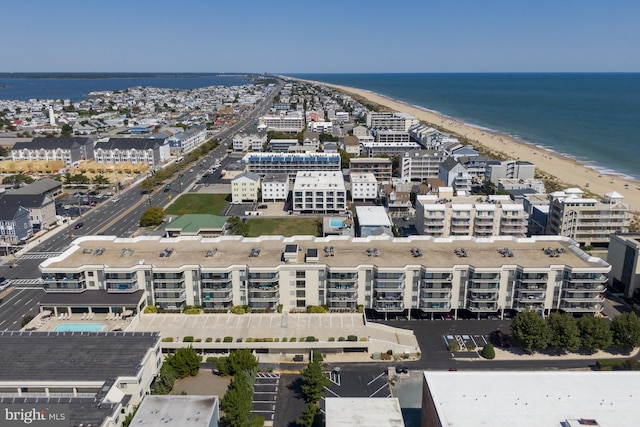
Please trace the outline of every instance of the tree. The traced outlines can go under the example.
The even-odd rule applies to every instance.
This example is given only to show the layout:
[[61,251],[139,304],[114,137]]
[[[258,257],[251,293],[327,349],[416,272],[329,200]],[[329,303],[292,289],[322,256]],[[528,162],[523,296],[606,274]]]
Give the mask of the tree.
[[240,349],[230,353],[228,357],[229,371],[230,374],[233,375],[243,371],[253,372],[257,371],[259,364],[257,357],[248,349]]
[[230,217],[227,222],[233,234],[237,235],[241,235],[246,237],[249,233],[249,228],[248,224],[237,217]]
[[527,310],[517,314],[513,320],[511,327],[512,336],[518,340],[526,351],[530,353],[536,350],[545,349],[549,342],[550,335],[547,323],[537,311]]
[[550,346],[560,350],[576,351],[580,346],[580,332],[575,319],[570,313],[562,313],[555,312],[548,317],[547,322],[550,334],[549,344]]
[[316,422],[316,418],[318,414],[318,406],[314,403],[308,403],[305,407],[303,411],[302,416],[296,420],[297,424],[302,427],[313,427]]
[[577,323],[580,333],[580,338],[582,346],[586,351],[593,352],[600,350],[605,349],[611,345],[613,335],[605,319],[591,315],[585,315],[579,319]]
[[197,354],[196,350],[191,347],[177,349],[175,353],[168,355],[164,362],[172,367],[178,378],[183,378],[189,376],[193,376],[197,375],[202,358]]
[[492,344],[491,343],[487,343],[483,348],[481,352],[481,356],[486,359],[491,360],[495,358],[495,350]]
[[100,188],[109,185],[110,183],[109,179],[104,176],[105,175],[99,174],[93,178],[92,182]]
[[73,133],[73,127],[68,124],[64,124],[62,127],[61,132],[61,136],[66,137],[68,137],[72,135]]
[[153,206],[145,211],[142,215],[140,219],[140,226],[145,227],[153,226],[157,226],[161,224],[164,220],[165,212],[162,208],[157,206]]
[[634,313],[630,312],[628,313],[624,313],[614,318],[611,325],[611,330],[613,337],[613,343],[617,346],[627,349],[632,349],[640,346],[640,318]]
[[329,385],[329,380],[323,373],[320,363],[311,361],[301,373],[303,378],[302,391],[305,397],[305,400],[309,403],[316,403],[322,396],[323,389]]

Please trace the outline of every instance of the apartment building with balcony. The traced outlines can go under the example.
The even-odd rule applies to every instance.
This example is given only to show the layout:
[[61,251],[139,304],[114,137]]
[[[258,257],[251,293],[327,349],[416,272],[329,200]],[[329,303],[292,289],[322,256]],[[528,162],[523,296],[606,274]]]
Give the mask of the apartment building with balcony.
[[603,200],[599,200],[592,198],[585,198],[582,190],[578,188],[569,188],[563,191],[554,192],[549,195],[550,202],[546,233],[554,235],[560,235],[568,237],[583,245],[593,245],[606,246],[609,242],[610,233],[628,233],[631,215],[629,206],[624,203],[624,197],[615,191],[605,194]]
[[232,203],[239,203],[248,201],[253,202],[259,201],[259,196],[261,180],[259,175],[249,171],[245,171],[234,177],[231,183],[232,191]]
[[401,112],[369,112],[366,117],[366,126],[370,129],[383,129],[394,130],[407,133],[412,126],[419,124],[419,120],[414,116],[410,114]]
[[436,237],[463,236],[488,237],[497,236],[526,237],[528,218],[525,213],[523,205],[512,201],[508,196],[497,195],[485,197],[447,197],[442,191],[435,195],[424,195],[416,197],[416,228],[420,234]]
[[535,165],[529,162],[516,160],[496,161],[498,160],[490,160],[486,162],[486,167],[485,178],[495,183],[496,183],[500,180],[508,179],[523,180],[533,180],[535,173]]
[[349,161],[349,165],[350,173],[373,173],[376,179],[382,184],[391,182],[392,174],[392,160],[388,158],[370,158],[362,157],[360,158],[351,158]]
[[255,151],[259,152],[263,151],[264,147],[267,142],[267,136],[265,132],[260,132],[256,134],[235,134],[232,141],[232,146],[234,151]]
[[115,164],[127,162],[134,164],[145,164],[152,168],[167,161],[170,156],[170,147],[167,139],[157,138],[110,138],[96,142],[94,149],[94,154],[96,163],[103,164],[113,163]]
[[448,156],[444,151],[432,150],[415,150],[403,153],[400,159],[400,177],[404,182],[415,181],[423,181],[430,179],[439,178],[439,170],[440,166]]
[[438,174],[438,178],[448,186],[453,188],[456,193],[460,195],[467,195],[471,190],[472,178],[465,167],[459,161],[452,157],[448,157],[439,165]]
[[300,132],[304,129],[305,123],[305,117],[301,112],[295,111],[290,111],[283,113],[263,116],[259,118],[259,127],[265,128],[267,130],[283,132]]
[[[62,255],[45,260],[39,267],[47,284],[45,298],[70,294],[101,304],[106,295],[138,295],[137,311],[150,304],[171,310],[199,304],[207,310],[225,311],[234,305],[248,305],[257,311],[302,309],[310,305],[326,305],[333,311],[355,311],[359,305],[381,316],[387,313],[425,314],[465,312],[473,316],[502,314],[503,310],[560,310],[572,313],[594,313],[602,311],[609,264],[580,250],[573,240],[559,236],[541,236],[524,239],[505,237],[482,238],[464,237],[435,239],[427,236],[414,236],[400,239],[384,236],[353,238],[342,236],[321,238],[268,236],[244,239],[234,236],[210,238],[192,237],[165,239],[150,236],[122,239],[110,235],[78,238]],[[69,287],[71,281],[78,286]]]
[[293,188],[293,211],[298,212],[309,212],[336,213],[345,211],[347,204],[347,194],[343,176],[341,172],[327,172],[299,171],[296,176]]
[[298,171],[341,171],[341,159],[339,153],[248,153],[243,157],[243,161],[247,166],[247,170],[262,176],[270,174],[282,173],[287,174],[290,178],[294,178]]

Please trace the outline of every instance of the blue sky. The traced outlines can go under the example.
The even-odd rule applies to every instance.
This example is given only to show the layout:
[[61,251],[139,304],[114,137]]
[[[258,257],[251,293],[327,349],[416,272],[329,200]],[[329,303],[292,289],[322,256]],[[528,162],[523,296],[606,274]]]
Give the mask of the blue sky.
[[639,41],[640,37],[640,2],[631,0],[538,0],[534,1],[496,0],[381,1],[377,0],[263,1],[186,0],[181,2],[161,0],[56,0],[5,1],[0,10],[0,38],[3,42],[3,57],[0,61],[0,72],[76,71],[89,72],[271,72],[275,73],[376,72],[467,72],[640,71]]

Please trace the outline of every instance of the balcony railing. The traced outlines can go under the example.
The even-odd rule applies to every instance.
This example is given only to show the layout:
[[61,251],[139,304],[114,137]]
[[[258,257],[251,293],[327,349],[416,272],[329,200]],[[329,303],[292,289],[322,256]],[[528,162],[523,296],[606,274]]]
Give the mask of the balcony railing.
[[487,292],[498,292],[499,290],[499,284],[497,283],[469,283],[468,288],[468,289],[473,290],[481,290]]
[[374,301],[373,308],[378,311],[400,311],[404,309],[404,303],[401,301]]
[[523,274],[520,279],[521,282],[546,282],[548,279],[548,275],[546,274]]
[[495,303],[481,304],[473,303],[469,303],[467,307],[468,310],[474,312],[490,312],[497,311],[497,302]]
[[202,296],[203,301],[222,302],[227,302],[232,300],[233,296],[232,292],[204,292],[203,291]]
[[253,285],[251,286],[250,287],[250,291],[253,292],[267,293],[272,292],[278,292],[279,290],[279,285]]
[[494,274],[475,274],[471,275],[470,280],[474,282],[493,282],[498,281],[500,280],[500,276],[499,272]]
[[357,286],[354,281],[354,283],[347,283],[341,282],[337,283],[337,284],[332,281],[327,283],[327,289],[334,290],[350,290],[357,289]]
[[450,273],[445,273],[441,274],[435,273],[426,273],[422,275],[421,280],[426,283],[433,282],[449,282],[453,279],[453,275]]
[[451,306],[450,302],[432,302],[421,300],[419,306],[420,309],[425,311],[442,312],[447,312],[451,310]]
[[601,304],[592,304],[586,303],[578,304],[562,303],[559,309],[569,312],[590,312],[594,313],[603,311],[604,306]]
[[608,278],[603,274],[575,274],[567,276],[567,281],[572,282],[605,282]]
[[337,301],[356,301],[357,299],[357,293],[353,292],[351,293],[350,293],[331,294],[327,296],[327,300],[330,301],[336,302]]
[[232,284],[229,280],[229,282],[206,282],[208,283],[203,282],[201,286],[203,288],[201,289],[213,290],[217,290],[221,291],[228,290],[232,289]]
[[471,301],[497,301],[498,297],[496,293],[480,293],[472,292],[468,294],[468,299]]
[[403,292],[404,290],[404,283],[400,283],[396,284],[388,283],[378,284],[380,283],[374,283],[374,287],[373,285],[374,290],[388,292]]
[[568,293],[562,293],[561,300],[573,303],[578,302],[602,302],[606,299],[603,294],[597,294],[593,295],[581,293],[582,294]]
[[112,293],[124,293],[133,292],[138,290],[138,285],[136,281],[132,283],[115,283],[117,284],[107,283],[106,286],[107,292]]
[[374,278],[378,282],[399,281],[400,281],[404,280],[406,276],[405,273],[380,273]]

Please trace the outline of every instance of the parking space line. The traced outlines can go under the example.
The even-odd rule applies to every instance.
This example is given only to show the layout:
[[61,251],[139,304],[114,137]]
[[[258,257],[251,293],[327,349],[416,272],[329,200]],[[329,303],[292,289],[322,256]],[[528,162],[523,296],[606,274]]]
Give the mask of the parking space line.
[[373,396],[386,387],[387,387],[387,383],[384,384],[378,389],[369,396],[369,398],[373,397]]
[[367,382],[367,386],[371,385],[374,382],[381,377],[387,374],[384,372],[382,372],[382,373],[373,379],[368,383]]
[[336,393],[332,390],[326,387],[324,387],[325,390],[330,392],[331,393],[335,396],[338,397],[342,397]]

